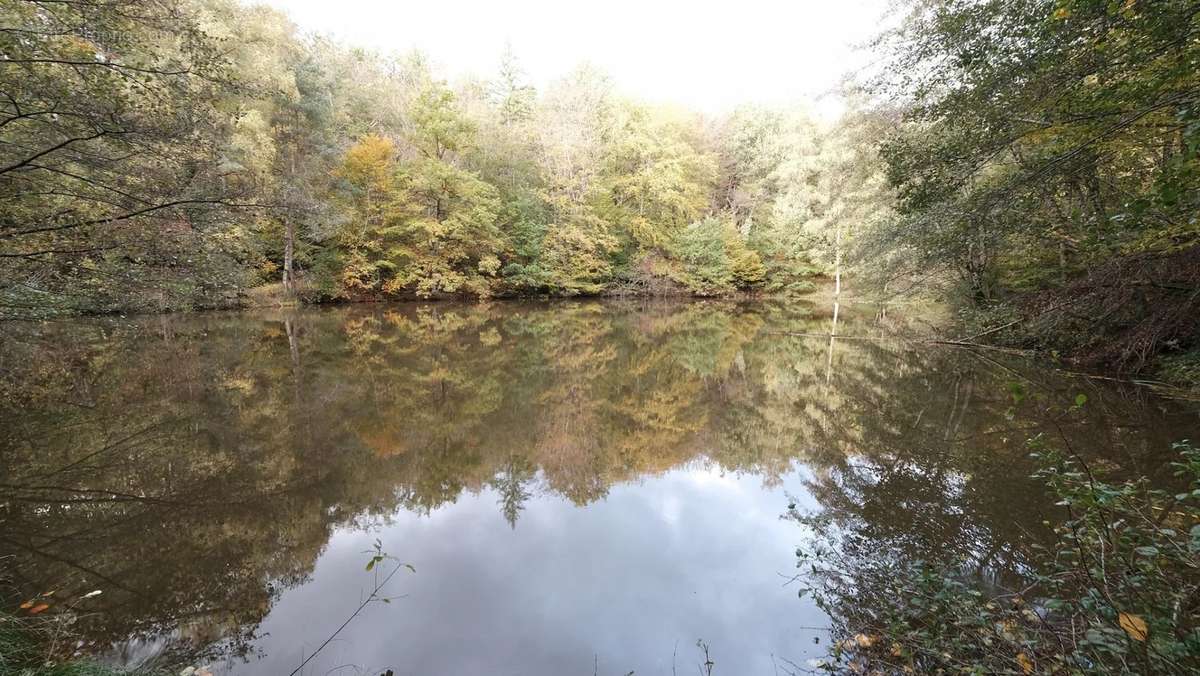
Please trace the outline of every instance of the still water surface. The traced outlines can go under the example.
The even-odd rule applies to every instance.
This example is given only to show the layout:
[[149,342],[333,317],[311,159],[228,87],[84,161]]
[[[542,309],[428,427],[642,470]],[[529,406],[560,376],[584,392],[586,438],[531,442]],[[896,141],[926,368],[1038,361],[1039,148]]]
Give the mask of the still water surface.
[[[8,604],[54,589],[50,611],[73,617],[85,651],[116,663],[212,664],[218,674],[289,674],[340,626],[393,562],[365,571],[374,542],[416,571],[401,570],[382,592],[393,601],[368,605],[301,673],[308,674],[630,674],[694,673],[707,643],[716,674],[781,674],[824,654],[828,619],[789,583],[805,534],[786,511],[828,514],[853,546],[894,559],[966,557],[970,575],[1001,584],[1024,573],[1031,548],[1050,537],[1042,522],[1055,508],[1032,479],[1025,441],[1036,434],[1066,439],[1096,467],[1168,481],[1169,442],[1199,435],[1197,406],[1157,398],[1144,389],[1063,374],[1019,358],[894,339],[903,322],[857,309],[830,342],[828,313],[806,306],[562,302],[375,306],[8,325],[0,327],[0,551]],[[1088,404],[1068,411],[1081,392]]]

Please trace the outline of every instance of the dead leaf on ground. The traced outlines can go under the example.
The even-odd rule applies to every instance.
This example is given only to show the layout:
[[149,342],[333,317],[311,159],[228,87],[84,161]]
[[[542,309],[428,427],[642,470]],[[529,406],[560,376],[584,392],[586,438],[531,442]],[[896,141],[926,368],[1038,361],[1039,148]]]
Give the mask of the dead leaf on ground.
[[1133,639],[1140,642],[1146,642],[1148,635],[1148,628],[1146,623],[1140,616],[1122,612],[1119,615],[1119,623],[1122,629]]

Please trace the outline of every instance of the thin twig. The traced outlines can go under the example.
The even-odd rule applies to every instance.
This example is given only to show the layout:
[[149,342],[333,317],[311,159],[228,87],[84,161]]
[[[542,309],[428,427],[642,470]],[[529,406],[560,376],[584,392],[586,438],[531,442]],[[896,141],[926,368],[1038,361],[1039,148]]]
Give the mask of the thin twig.
[[317,649],[301,662],[301,664],[288,675],[291,676],[296,676],[304,667],[309,662],[318,654],[343,631],[357,615],[370,603],[375,600],[378,594],[387,584],[390,580],[401,568],[406,567],[402,564],[398,563],[388,575],[380,582],[375,586],[371,593],[359,605],[355,610]]

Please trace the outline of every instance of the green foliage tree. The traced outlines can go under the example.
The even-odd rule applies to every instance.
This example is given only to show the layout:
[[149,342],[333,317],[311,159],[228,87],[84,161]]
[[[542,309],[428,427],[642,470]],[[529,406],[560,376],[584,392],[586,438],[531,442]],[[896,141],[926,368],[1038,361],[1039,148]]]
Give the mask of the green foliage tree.
[[603,216],[623,233],[629,245],[647,249],[661,247],[682,228],[699,218],[708,208],[716,170],[714,158],[697,147],[699,141],[685,122],[668,111],[661,112],[632,107],[625,109],[623,123],[616,131],[616,141],[608,150],[604,171],[603,190],[605,197]]
[[437,293],[465,292],[480,298],[492,295],[494,281],[500,268],[504,244],[496,222],[499,205],[495,189],[471,174],[444,162],[421,157],[405,166],[400,176],[401,186],[397,213],[390,217],[388,234],[398,237],[398,244],[386,252],[397,272],[383,290],[391,292],[412,287],[420,297],[428,297]]
[[766,269],[756,252],[748,248],[740,234],[730,222],[709,216],[686,227],[674,237],[668,248],[671,257],[681,263],[671,276],[690,290],[700,295],[720,295],[738,289],[751,289],[761,286],[766,278]]

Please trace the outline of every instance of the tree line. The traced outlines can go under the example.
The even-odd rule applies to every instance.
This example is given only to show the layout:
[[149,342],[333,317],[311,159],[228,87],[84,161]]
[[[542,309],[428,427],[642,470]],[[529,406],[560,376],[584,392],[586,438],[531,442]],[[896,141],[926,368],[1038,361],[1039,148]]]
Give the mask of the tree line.
[[865,197],[883,203],[882,169],[868,163],[874,149],[794,108],[745,107],[719,118],[630,100],[595,68],[579,66],[540,92],[529,85],[513,53],[500,54],[496,73],[448,84],[419,53],[386,56],[303,34],[277,11],[226,0],[102,0],[69,4],[16,0],[3,6],[0,119],[1,303],[6,315],[193,308],[233,304],[252,287],[280,282],[283,292],[311,299],[466,296],[480,298],[518,294],[679,293],[713,296],[745,291],[804,292],[834,253],[831,223],[845,202]]

